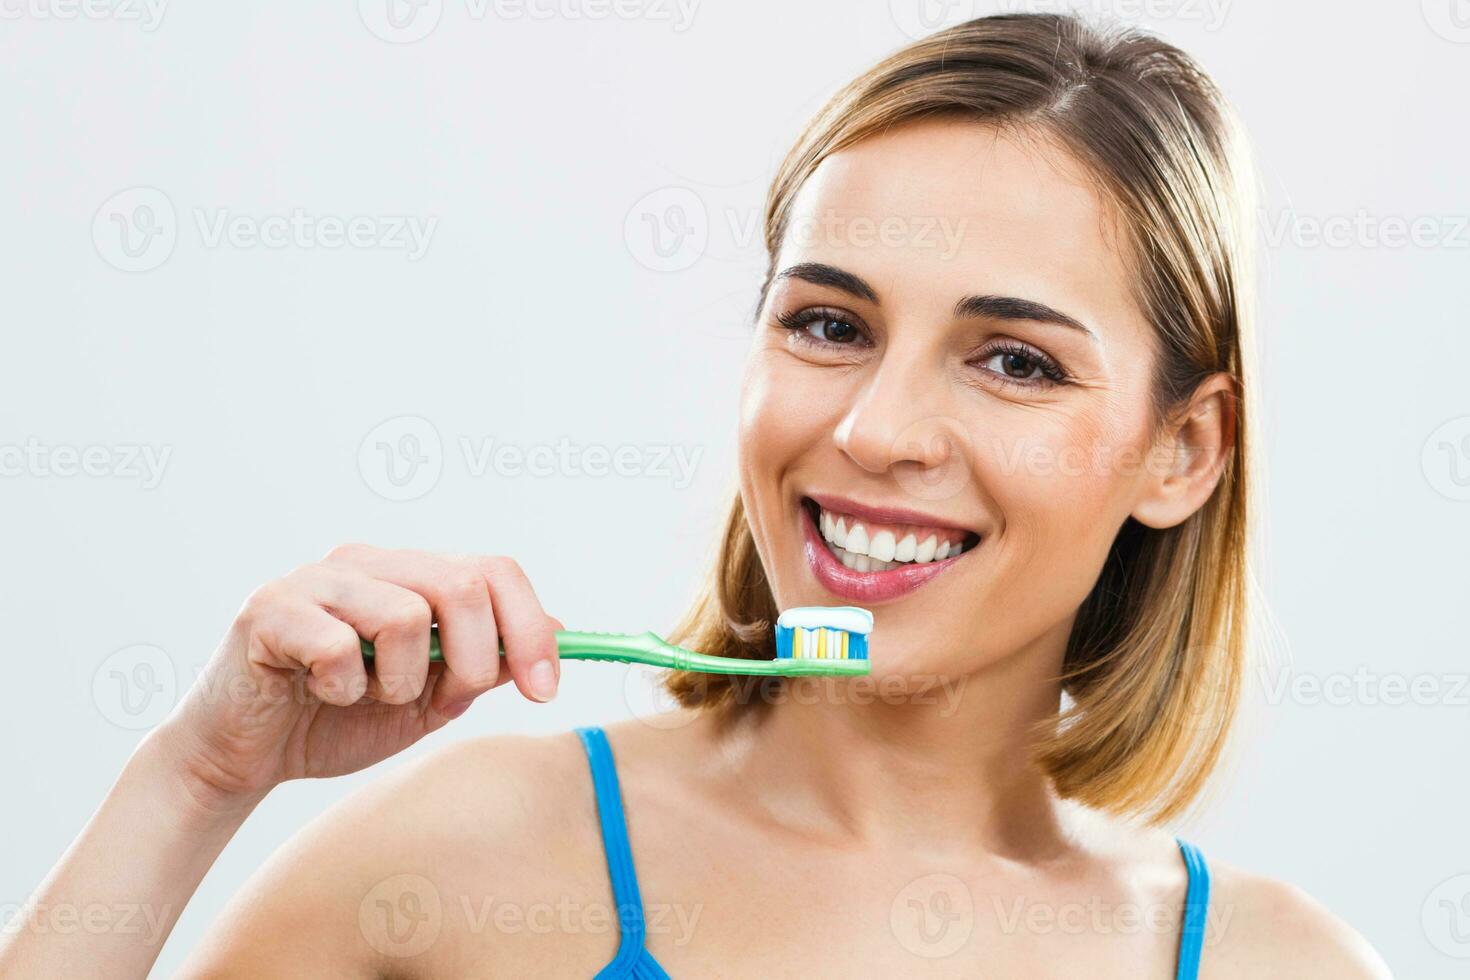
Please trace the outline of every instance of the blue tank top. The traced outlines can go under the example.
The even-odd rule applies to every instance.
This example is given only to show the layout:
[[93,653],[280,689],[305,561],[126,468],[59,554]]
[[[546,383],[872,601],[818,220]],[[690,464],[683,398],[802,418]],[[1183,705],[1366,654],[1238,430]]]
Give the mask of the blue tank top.
[[[610,880],[621,930],[619,947],[612,961],[597,974],[597,980],[668,980],[668,975],[645,948],[646,927],[640,893],[629,842],[615,763],[603,729],[587,727],[575,729],[588,756]],[[1209,871],[1200,850],[1181,839],[1177,842],[1189,876],[1177,960],[1176,980],[1197,980],[1205,933],[1210,885]]]

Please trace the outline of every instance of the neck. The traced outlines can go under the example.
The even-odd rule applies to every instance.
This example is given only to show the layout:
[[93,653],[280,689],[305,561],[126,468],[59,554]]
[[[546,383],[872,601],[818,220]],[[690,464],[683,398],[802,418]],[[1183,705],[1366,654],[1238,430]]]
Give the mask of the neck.
[[734,728],[726,737],[727,752],[742,783],[775,820],[804,828],[823,827],[859,843],[944,851],[959,848],[1024,858],[1056,853],[1063,843],[1065,809],[1031,759],[1036,729],[1058,715],[1063,644],[1053,640],[1043,649],[1025,649],[974,671],[921,684],[896,676],[858,682],[806,677],[788,685],[779,701]]

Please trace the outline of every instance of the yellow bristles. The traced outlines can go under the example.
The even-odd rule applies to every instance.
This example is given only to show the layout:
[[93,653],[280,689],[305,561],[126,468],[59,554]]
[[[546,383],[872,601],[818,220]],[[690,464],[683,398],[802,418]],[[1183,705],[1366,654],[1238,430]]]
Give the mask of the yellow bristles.
[[820,627],[793,627],[791,633],[791,656],[801,658],[831,660],[850,660],[850,636],[845,630]]

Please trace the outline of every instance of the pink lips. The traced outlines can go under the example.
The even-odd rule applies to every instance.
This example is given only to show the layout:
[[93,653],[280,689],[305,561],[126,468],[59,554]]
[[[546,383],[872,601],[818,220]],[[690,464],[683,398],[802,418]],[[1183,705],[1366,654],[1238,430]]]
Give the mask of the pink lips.
[[894,600],[911,593],[944,572],[969,551],[955,557],[927,563],[910,565],[877,572],[861,572],[846,568],[829,550],[806,507],[801,507],[804,538],[804,557],[819,582],[833,595],[863,605],[872,605]]
[[952,529],[964,534],[970,534],[969,529],[960,525],[938,520],[927,514],[902,508],[886,507],[874,507],[840,497],[823,494],[812,493],[807,498],[825,510],[882,524],[907,524],[936,529]]

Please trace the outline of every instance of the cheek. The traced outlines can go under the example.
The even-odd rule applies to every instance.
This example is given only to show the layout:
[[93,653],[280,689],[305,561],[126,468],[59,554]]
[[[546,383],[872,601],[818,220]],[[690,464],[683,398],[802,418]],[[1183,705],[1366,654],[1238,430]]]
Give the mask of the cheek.
[[820,442],[825,433],[830,433],[836,421],[829,416],[835,407],[830,397],[823,398],[821,388],[812,381],[816,372],[784,352],[758,349],[749,358],[742,382],[739,423],[739,446],[742,482],[774,475],[794,461],[805,449]]
[[1080,574],[1087,576],[1099,568],[1118,529],[1131,510],[1137,491],[1148,434],[1147,424],[1128,413],[1095,410],[1039,418],[1033,414],[998,424],[979,448],[978,466],[985,489],[992,495],[1004,520],[1005,545],[1019,561],[1042,559],[1054,572],[1061,558],[1078,563]]

